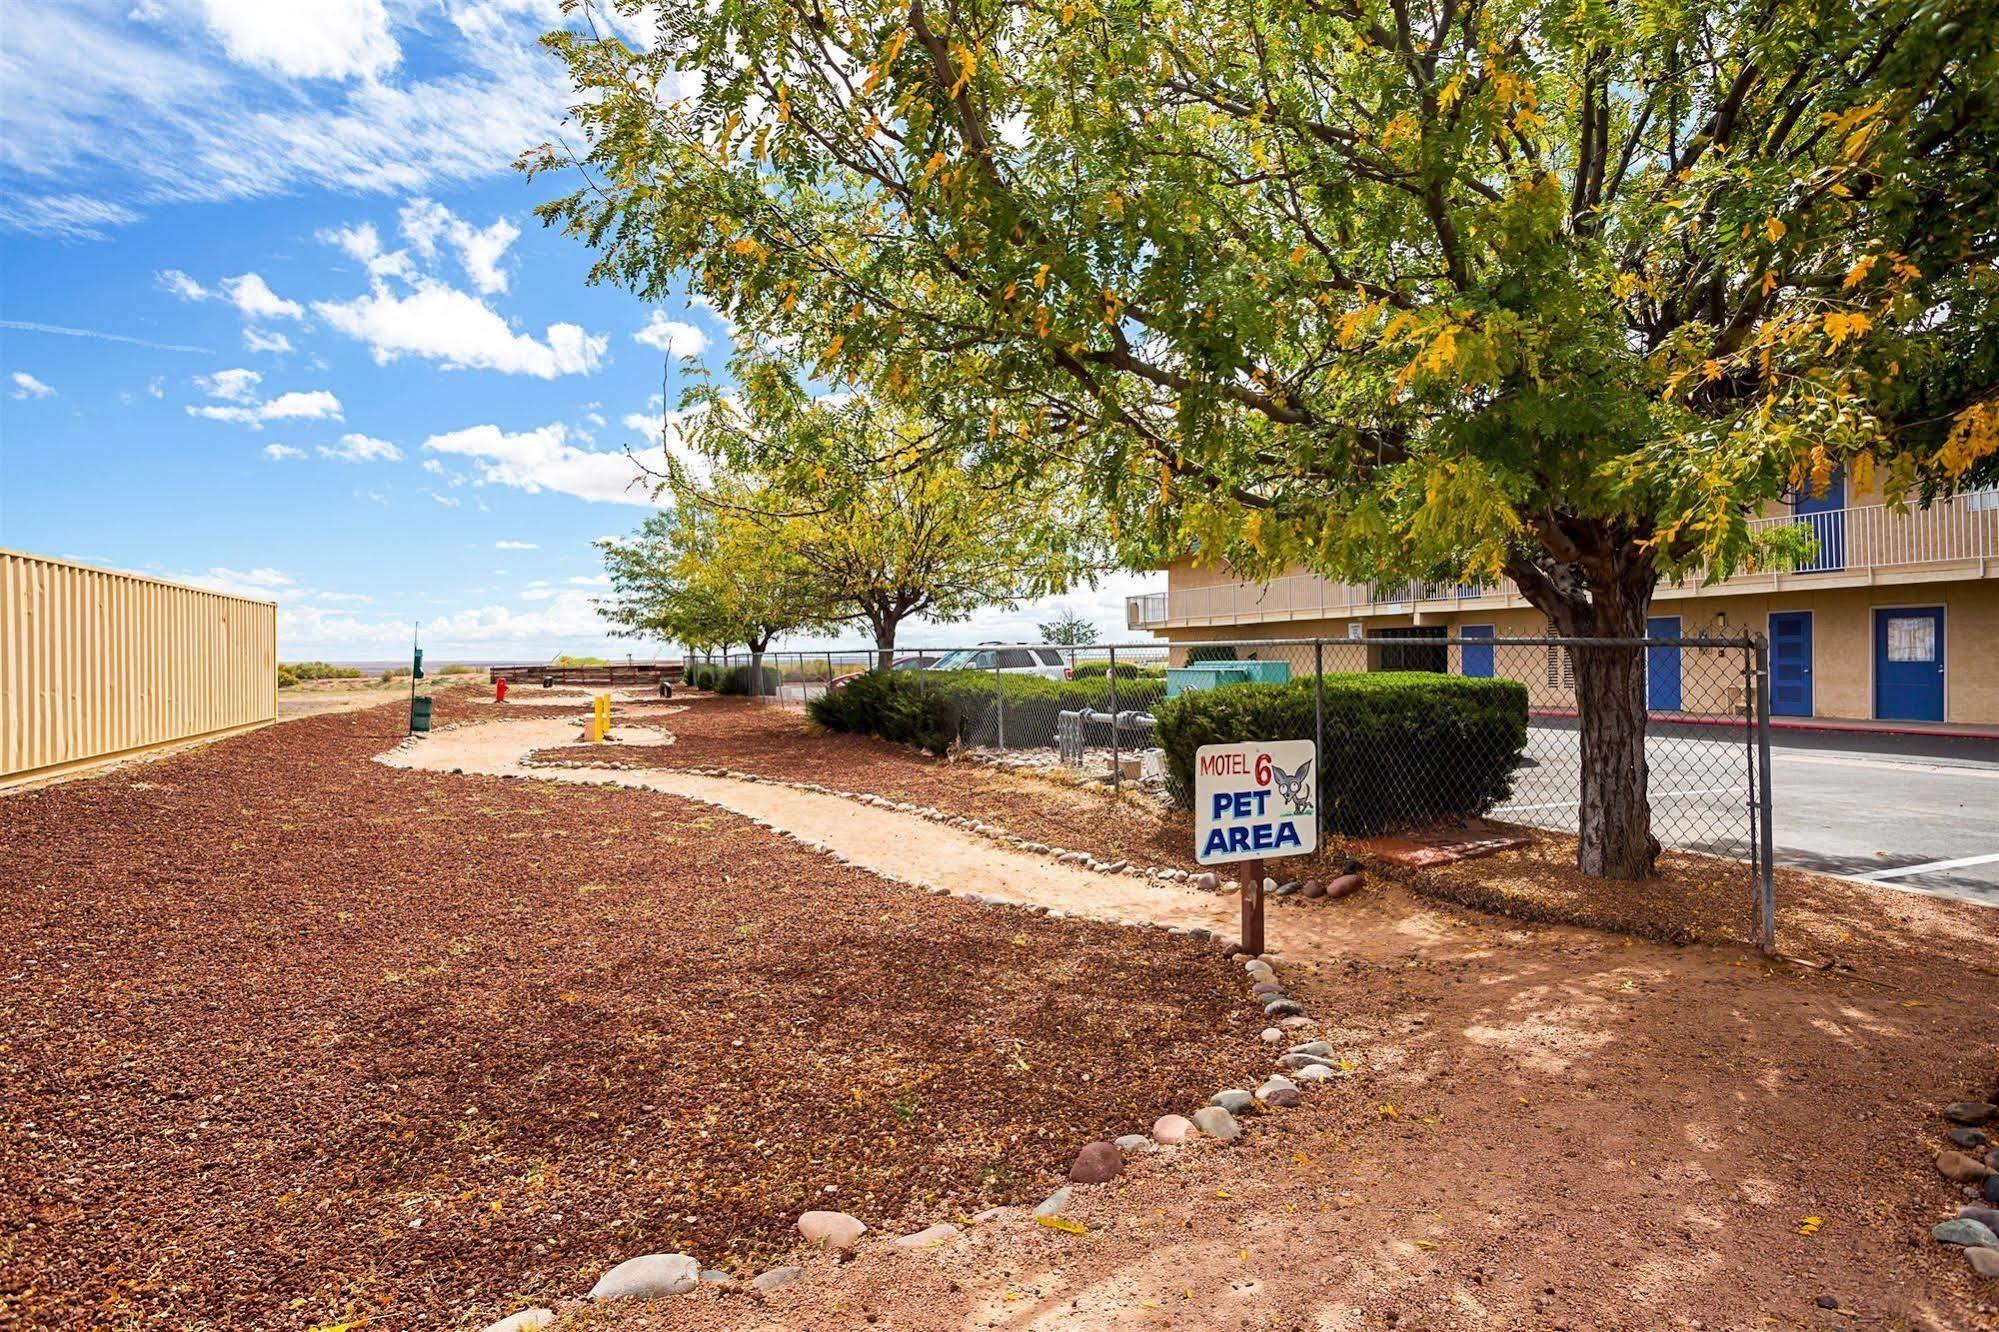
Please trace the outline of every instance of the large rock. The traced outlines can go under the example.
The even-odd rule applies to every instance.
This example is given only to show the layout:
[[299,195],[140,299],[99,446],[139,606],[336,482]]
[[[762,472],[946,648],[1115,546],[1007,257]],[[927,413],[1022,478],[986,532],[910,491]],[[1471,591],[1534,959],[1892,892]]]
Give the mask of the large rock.
[[1964,1250],[1966,1258],[1976,1275],[1983,1280],[1999,1280],[1999,1248],[1983,1247],[1971,1247]]
[[699,1285],[700,1265],[696,1259],[682,1254],[648,1254],[620,1263],[602,1276],[588,1294],[592,1300],[604,1300],[631,1298],[650,1299],[683,1294]]
[[1065,1186],[1058,1189],[1032,1210],[1032,1217],[1039,1218],[1056,1216],[1065,1209],[1072,1197],[1072,1190]]
[[797,1228],[808,1244],[842,1254],[851,1252],[860,1237],[867,1229],[866,1225],[851,1215],[833,1211],[808,1211],[797,1220]]
[[1252,1106],[1254,1098],[1251,1092],[1241,1089],[1225,1089],[1209,1097],[1209,1106],[1222,1108],[1231,1114],[1238,1114],[1247,1110]]
[[1999,1173],[1995,1173],[1984,1180],[1981,1188],[1982,1196],[1989,1202],[1999,1204]]
[[1196,1131],[1193,1121],[1179,1114],[1168,1114],[1157,1119],[1152,1127],[1151,1136],[1155,1142],[1165,1145],[1176,1145],[1186,1142]]
[[1296,1055],[1306,1055],[1324,1057],[1330,1057],[1333,1053],[1333,1047],[1327,1042],[1323,1040],[1313,1040],[1291,1046],[1288,1053]]
[[1989,1168],[1972,1157],[1958,1151],[1944,1151],[1936,1159],[1936,1169],[1944,1178],[1961,1183],[1978,1183],[1992,1173]]
[[1967,1218],[1959,1217],[1938,1224],[1932,1228],[1931,1235],[1936,1242],[1972,1247],[1999,1248],[1999,1236],[1989,1227],[1979,1222]]
[[1989,1227],[1999,1234],[1999,1208],[1969,1204],[1959,1208],[1958,1217],[1971,1220]]
[[1966,1126],[1956,1126],[1949,1130],[1946,1136],[1955,1146],[1970,1151],[1985,1147],[1990,1142],[1988,1135],[1979,1129]]
[[797,1281],[804,1275],[803,1269],[796,1266],[782,1266],[765,1272],[754,1278],[752,1284],[760,1291],[772,1291]]
[[1241,1128],[1231,1113],[1221,1106],[1211,1105],[1197,1110],[1193,1117],[1194,1124],[1204,1135],[1222,1141],[1230,1141],[1240,1136]]
[[1349,873],[1338,877],[1329,882],[1326,887],[1326,898],[1337,899],[1350,895],[1361,887],[1363,883],[1362,876],[1356,873]]
[[958,1226],[941,1222],[914,1233],[897,1238],[891,1242],[895,1247],[903,1249],[917,1249],[933,1247],[943,1243],[961,1233]]
[[556,1316],[553,1310],[545,1308],[530,1308],[516,1313],[488,1325],[482,1332],[541,1332],[553,1326]]
[[1942,1112],[1944,1118],[1956,1124],[1971,1126],[1983,1125],[1999,1117],[1999,1106],[1986,1102],[1961,1101],[1946,1105]]
[[1143,1134],[1126,1134],[1115,1139],[1113,1144],[1121,1154],[1128,1155],[1135,1153],[1152,1153],[1158,1151],[1158,1145],[1150,1138]]
[[1292,999],[1272,995],[1263,1002],[1263,1011],[1266,1017],[1279,1018],[1294,1016],[1302,1016],[1306,1013],[1303,1005]]
[[1108,1182],[1122,1172],[1123,1156],[1112,1142],[1099,1141],[1088,1144],[1080,1150],[1073,1163],[1068,1178],[1075,1183],[1098,1184]]
[[1326,1065],[1315,1063],[1296,1069],[1298,1078],[1301,1082],[1322,1083],[1334,1080],[1337,1075],[1334,1069]]

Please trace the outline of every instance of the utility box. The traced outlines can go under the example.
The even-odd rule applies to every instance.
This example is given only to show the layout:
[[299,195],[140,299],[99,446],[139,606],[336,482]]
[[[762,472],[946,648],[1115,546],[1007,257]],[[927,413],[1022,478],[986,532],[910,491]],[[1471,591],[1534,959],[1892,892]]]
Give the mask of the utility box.
[[1169,668],[1167,672],[1167,697],[1172,698],[1182,693],[1230,684],[1251,683],[1283,684],[1290,681],[1290,665],[1282,661],[1234,661],[1230,662],[1209,662],[1183,667]]

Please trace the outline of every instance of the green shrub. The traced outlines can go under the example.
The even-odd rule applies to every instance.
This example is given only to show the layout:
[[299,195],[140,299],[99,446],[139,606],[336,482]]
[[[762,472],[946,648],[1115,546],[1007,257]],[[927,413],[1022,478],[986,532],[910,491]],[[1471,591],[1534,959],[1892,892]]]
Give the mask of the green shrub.
[[711,692],[715,690],[720,672],[717,668],[711,665],[704,664],[695,667],[690,681],[696,689]]
[[[1506,798],[1526,741],[1527,690],[1519,681],[1474,679],[1424,672],[1378,672],[1324,677],[1324,733],[1320,741],[1319,784],[1328,830],[1351,836],[1481,814]],[[1176,797],[1191,804],[1194,756],[1201,745],[1313,737],[1315,693],[1310,679],[1283,685],[1239,684],[1183,693],[1153,709]]]
[[[719,673],[714,687],[717,692],[729,695],[747,695],[752,693],[752,685],[755,678],[749,665],[732,666]],[[782,673],[777,667],[766,665],[761,667],[763,687],[755,692],[761,696],[776,695],[782,683]]]
[[850,680],[842,689],[825,691],[808,702],[807,711],[818,724],[837,732],[875,735],[892,742],[918,745],[936,755],[945,754],[959,733],[960,716],[956,703],[946,694],[927,688],[909,671],[869,671]]
[[280,666],[277,671],[277,688],[282,689],[297,688],[301,681],[289,666]]
[[476,673],[476,668],[462,663],[452,663],[444,666],[435,673],[439,676],[455,676]]
[[[1114,669],[1108,659],[1092,659],[1090,660],[1079,660],[1073,664],[1073,673],[1076,677],[1091,676],[1101,678]],[[1114,666],[1115,674],[1122,679],[1137,678],[1141,672],[1140,667],[1134,662],[1119,662]]]
[[362,679],[363,673],[359,668],[337,666],[321,661],[290,663],[281,668],[291,671],[296,680]]
[[409,667],[393,667],[383,670],[380,674],[379,678],[381,682],[386,683],[391,681],[410,677],[413,669]]

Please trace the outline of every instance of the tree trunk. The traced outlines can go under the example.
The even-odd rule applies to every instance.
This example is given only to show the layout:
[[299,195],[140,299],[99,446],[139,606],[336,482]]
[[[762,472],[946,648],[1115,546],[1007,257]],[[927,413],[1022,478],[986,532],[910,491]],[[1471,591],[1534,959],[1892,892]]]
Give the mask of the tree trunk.
[[877,650],[878,668],[884,671],[892,669],[895,655],[895,647],[900,616],[883,618],[873,623],[875,645]]
[[[1646,748],[1647,712],[1645,648],[1633,644],[1571,647],[1580,743],[1578,869],[1592,877],[1633,880],[1652,878],[1660,845],[1652,833]],[[1559,636],[1583,638],[1643,639],[1656,578],[1648,560],[1612,561],[1613,570],[1565,568],[1552,577],[1545,560],[1531,574],[1510,572],[1528,600],[1548,614]]]
[[764,695],[764,678],[762,672],[763,657],[769,641],[769,636],[748,642],[749,656],[748,678],[746,682],[746,693],[754,698]]

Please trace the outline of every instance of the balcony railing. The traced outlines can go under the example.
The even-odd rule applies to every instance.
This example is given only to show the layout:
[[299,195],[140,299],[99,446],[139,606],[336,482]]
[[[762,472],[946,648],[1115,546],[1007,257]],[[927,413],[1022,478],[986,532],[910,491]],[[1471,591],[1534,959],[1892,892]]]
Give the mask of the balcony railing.
[[[1796,570],[1745,572],[1720,584],[1716,590],[1768,589],[1776,582],[1808,584],[1813,576],[1969,564],[1999,560],[1999,491],[1986,490],[1957,496],[1926,509],[1897,512],[1882,504],[1754,520],[1757,529],[1794,525],[1808,526],[1816,539],[1816,553]],[[1128,598],[1127,627],[1327,618],[1381,613],[1491,598],[1520,602],[1509,584],[1376,583],[1365,585],[1339,582],[1311,574],[1295,574],[1262,583],[1229,582]]]

